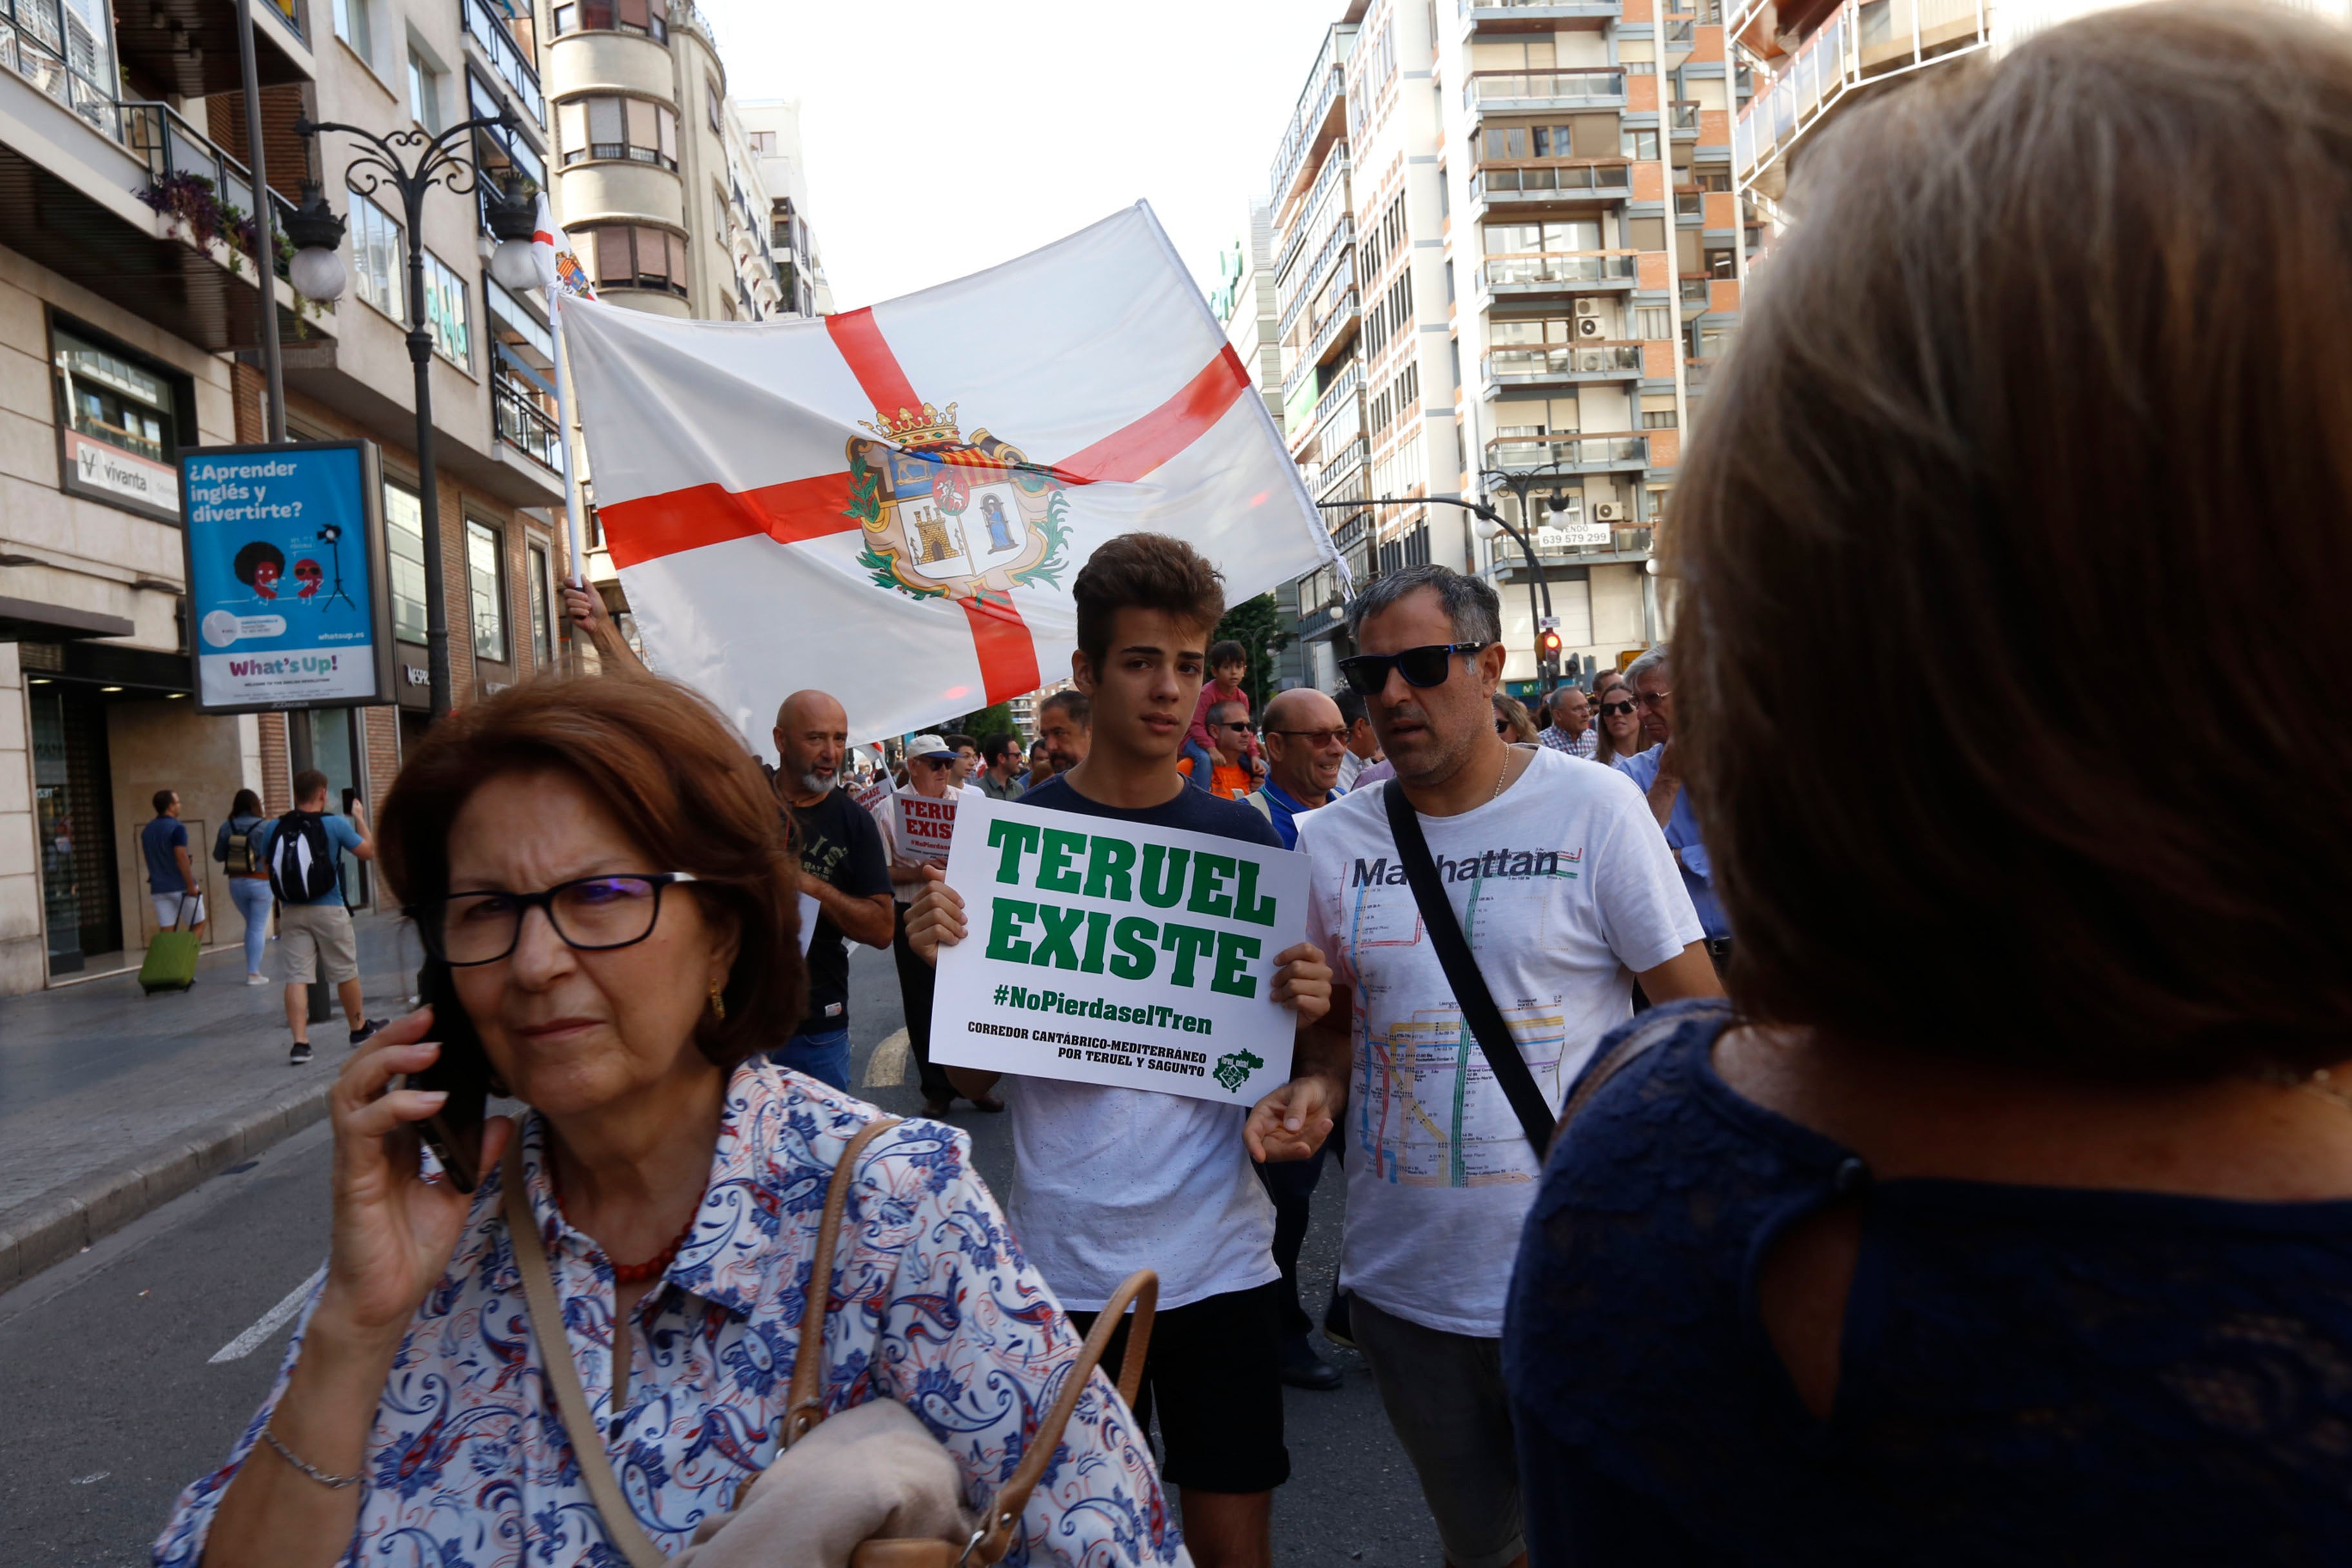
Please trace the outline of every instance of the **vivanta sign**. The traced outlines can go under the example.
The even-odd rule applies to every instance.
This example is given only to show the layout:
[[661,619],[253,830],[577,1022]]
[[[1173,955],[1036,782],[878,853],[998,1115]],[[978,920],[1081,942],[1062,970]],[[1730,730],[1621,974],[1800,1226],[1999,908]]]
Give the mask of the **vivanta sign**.
[[1296,852],[1215,837],[965,796],[957,816],[946,879],[965,900],[968,937],[940,954],[932,1021],[932,1059],[943,1063],[1170,1092],[1248,1105],[1289,1078],[1296,1015],[1269,997],[1276,956],[1303,939],[1309,862]]

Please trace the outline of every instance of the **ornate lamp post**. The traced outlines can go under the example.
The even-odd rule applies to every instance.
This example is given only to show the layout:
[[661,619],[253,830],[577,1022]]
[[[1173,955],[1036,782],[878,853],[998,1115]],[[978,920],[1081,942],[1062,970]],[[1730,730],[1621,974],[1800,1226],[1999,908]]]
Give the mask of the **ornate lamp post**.
[[[379,135],[352,125],[298,120],[293,130],[307,139],[329,131],[350,134],[363,144],[346,168],[355,190],[367,196],[387,187],[399,195],[405,220],[409,330],[406,340],[415,376],[415,444],[423,518],[431,713],[436,722],[452,709],[452,683],[429,371],[434,344],[426,308],[422,222],[424,195],[437,184],[458,195],[472,195],[479,185],[480,172],[464,149],[472,131],[495,128],[514,133],[521,128],[509,110],[497,117],[470,117],[433,136],[415,128]],[[344,222],[331,212],[318,184],[306,184],[304,205],[287,227],[298,251],[289,269],[295,288],[310,299],[329,300],[341,294],[347,274],[338,251]],[[491,229],[500,242],[490,264],[493,276],[510,289],[529,289],[537,281],[530,247],[535,225],[535,196],[510,172],[505,189],[488,201]]]

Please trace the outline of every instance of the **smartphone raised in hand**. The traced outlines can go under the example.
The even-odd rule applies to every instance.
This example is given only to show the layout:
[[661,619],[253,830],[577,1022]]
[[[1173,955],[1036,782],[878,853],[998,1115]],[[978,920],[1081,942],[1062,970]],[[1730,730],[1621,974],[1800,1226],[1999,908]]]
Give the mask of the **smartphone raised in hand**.
[[404,1089],[444,1091],[447,1097],[439,1110],[421,1123],[419,1132],[457,1190],[471,1193],[479,1185],[482,1141],[491,1072],[485,1051],[455,990],[448,965],[428,958],[418,976],[418,995],[434,1009],[433,1036],[441,1047],[436,1061],[421,1071],[405,1076]]

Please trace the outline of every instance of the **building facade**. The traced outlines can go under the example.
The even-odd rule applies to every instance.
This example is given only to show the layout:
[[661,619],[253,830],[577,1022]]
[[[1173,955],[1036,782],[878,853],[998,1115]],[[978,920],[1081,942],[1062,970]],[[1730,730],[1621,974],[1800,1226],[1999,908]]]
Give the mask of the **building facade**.
[[[1537,621],[1555,620],[1572,671],[1621,661],[1663,633],[1650,553],[1687,430],[1738,322],[1741,268],[1729,146],[1737,92],[1714,0],[1483,0],[1431,6],[1369,0],[1349,7],[1328,35],[1276,162],[1273,182],[1286,430],[1355,579],[1431,560],[1490,575],[1503,592],[1507,686],[1523,693],[1538,689]],[[1312,683],[1329,688],[1344,648],[1337,574],[1325,570],[1300,581],[1297,626]],[[1483,496],[1536,544],[1534,566],[1507,534],[1489,540],[1462,509],[1421,499]]]
[[[425,529],[439,530],[457,700],[461,703],[558,662],[562,641],[552,596],[562,566],[544,314],[490,280],[482,200],[440,189],[426,198],[423,226],[441,515],[427,521],[418,507],[404,213],[352,176],[349,138],[295,136],[299,116],[386,132],[442,127],[510,106],[522,130],[475,135],[469,152],[490,173],[541,177],[547,146],[531,25],[483,0],[261,0],[253,9],[269,196],[281,221],[309,177],[348,220],[346,291],[323,310],[296,297],[279,268],[264,291],[250,259],[214,235],[254,206],[232,0],[148,6],[86,0],[16,0],[0,38],[0,994],[128,966],[155,931],[137,840],[156,789],[175,789],[215,911],[214,939],[236,937],[210,836],[239,787],[285,810],[295,769],[320,766],[340,790],[380,798],[426,714]],[[175,462],[185,447],[265,439],[258,329],[265,308],[278,315],[291,438],[372,438],[382,447],[399,672],[395,704],[303,713],[222,716],[194,711]],[[354,900],[373,897],[365,868],[352,866]]]
[[[1212,308],[1279,429],[1284,423],[1281,388],[1284,372],[1273,262],[1272,209],[1263,198],[1250,198],[1243,231],[1219,257],[1219,284],[1209,295]],[[1273,657],[1272,688],[1278,690],[1302,684],[1306,678],[1304,649],[1293,636]],[[1295,626],[1297,617],[1297,583],[1285,582],[1274,590],[1281,626]]]

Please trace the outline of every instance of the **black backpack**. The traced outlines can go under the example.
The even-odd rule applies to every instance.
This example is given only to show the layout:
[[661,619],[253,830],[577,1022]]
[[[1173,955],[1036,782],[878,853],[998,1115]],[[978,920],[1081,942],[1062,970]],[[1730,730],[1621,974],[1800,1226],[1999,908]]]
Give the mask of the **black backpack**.
[[339,889],[338,858],[324,827],[322,814],[296,810],[279,818],[269,847],[268,878],[273,893],[285,904],[308,904],[324,900]]

